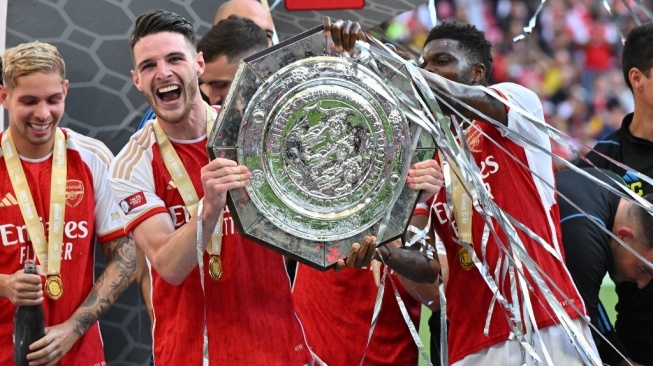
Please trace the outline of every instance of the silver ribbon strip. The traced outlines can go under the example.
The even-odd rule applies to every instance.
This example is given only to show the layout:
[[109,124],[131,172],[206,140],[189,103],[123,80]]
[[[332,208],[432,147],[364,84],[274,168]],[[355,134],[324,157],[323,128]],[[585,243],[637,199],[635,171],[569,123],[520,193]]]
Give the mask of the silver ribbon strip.
[[[204,297],[205,295],[204,267],[203,260],[203,252],[204,254],[203,245],[203,225],[202,221],[204,204],[203,206],[204,198],[201,198],[198,203],[197,216],[197,227],[196,242],[197,254],[200,277],[201,286]],[[203,303],[204,318],[203,331],[203,352],[205,360],[208,360],[208,336],[206,324],[206,307]],[[218,223],[219,226],[222,223]]]

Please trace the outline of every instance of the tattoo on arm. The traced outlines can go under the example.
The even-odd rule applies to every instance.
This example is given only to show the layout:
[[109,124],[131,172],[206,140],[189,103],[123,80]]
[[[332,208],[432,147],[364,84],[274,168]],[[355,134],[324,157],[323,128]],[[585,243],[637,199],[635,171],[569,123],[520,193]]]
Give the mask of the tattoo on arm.
[[136,251],[133,241],[124,236],[113,240],[105,245],[104,250],[107,257],[107,265],[105,270],[95,283],[92,289],[85,300],[75,313],[73,317],[75,333],[81,337],[110,307],[124,291],[134,279],[136,271]]

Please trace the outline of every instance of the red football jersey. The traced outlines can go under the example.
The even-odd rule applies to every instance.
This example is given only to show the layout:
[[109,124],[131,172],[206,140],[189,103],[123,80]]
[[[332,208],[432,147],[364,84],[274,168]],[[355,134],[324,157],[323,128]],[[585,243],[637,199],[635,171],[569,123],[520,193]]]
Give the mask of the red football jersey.
[[[47,326],[60,324],[67,320],[85,299],[94,284],[94,247],[96,236],[99,242],[103,243],[124,235],[117,205],[111,195],[108,180],[108,167],[113,155],[102,142],[62,128],[66,136],[67,158],[67,174],[64,234],[61,268],[61,277],[64,291],[62,297],[55,301],[45,297],[44,308]],[[0,156],[0,214],[2,218],[0,225],[0,239],[2,243],[0,258],[0,273],[12,274],[23,268],[26,259],[36,259],[14,191],[9,178],[4,157]],[[22,164],[37,211],[42,222],[48,222],[49,214],[52,153],[45,158],[36,160],[21,158]],[[75,344],[58,365],[105,365],[103,346],[98,325],[96,322]],[[2,297],[0,301],[0,364],[5,365],[13,364],[13,315],[16,307],[6,298]]]
[[[534,148],[522,146],[510,133],[506,134],[487,122],[475,121],[467,133],[467,140],[476,164],[480,169],[484,184],[495,203],[503,210],[536,233],[564,258],[561,245],[558,207],[554,191],[541,180],[554,184],[552,159],[545,153]],[[449,267],[449,281],[446,288],[447,304],[447,314],[450,322],[449,331],[449,359],[452,364],[466,356],[508,339],[510,329],[507,321],[506,314],[498,302],[494,304],[488,336],[483,333],[493,295],[476,267],[467,270],[460,262],[460,246],[452,240],[456,236],[452,215],[446,204],[446,190],[442,189],[436,199],[433,222],[436,230],[445,245]],[[584,312],[583,303],[563,262],[557,259],[522,231],[516,229],[528,253],[564,293],[574,305]],[[492,87],[515,105],[531,113],[540,120],[544,120],[541,103],[533,92],[516,84],[504,83]],[[529,121],[514,110],[508,110],[508,128],[540,146],[550,147],[549,138]],[[544,298],[537,285],[533,285],[535,291],[530,297],[539,329],[558,322],[549,306],[542,306]],[[475,210],[472,219],[472,233],[476,255],[482,260],[481,245],[485,222]],[[486,257],[490,273],[494,276],[499,253],[495,236],[489,233]],[[502,294],[511,302],[518,302],[523,311],[522,299],[512,299],[509,278],[494,279],[500,286]],[[573,318],[580,316],[556,290],[552,290],[569,315]],[[493,225],[503,245],[508,245],[507,237],[499,224],[493,220]],[[532,284],[532,279],[528,276],[528,282]],[[473,303],[469,302],[472,293]]]
[[[307,339],[313,352],[328,365],[359,365],[365,351],[378,290],[371,270],[344,268],[339,274],[332,270],[321,272],[300,263],[297,269],[293,292],[296,309],[304,326]],[[363,365],[416,365],[418,360],[418,350],[401,313],[390,281],[386,279],[381,311],[368,348]],[[419,327],[421,303],[408,294],[392,271],[391,274],[415,326]]]
[[[224,213],[221,258],[225,272],[219,281],[212,280],[208,272],[209,255],[204,252],[204,271],[205,295],[201,289],[199,265],[188,275],[182,284],[175,286],[168,283],[150,266],[152,280],[152,301],[154,316],[154,358],[156,365],[202,365],[203,351],[204,311],[206,316],[210,365],[304,365],[312,360],[292,303],[289,280],[282,255],[239,235],[228,211]],[[127,232],[131,232],[142,221],[160,212],[169,213],[176,228],[180,227],[189,221],[190,215],[166,168],[155,139],[152,125],[150,121],[144,128],[136,133],[113,162],[111,184],[117,200],[125,200],[123,207]],[[199,197],[203,196],[199,170],[209,162],[205,136],[193,141],[170,140],[186,169]]]

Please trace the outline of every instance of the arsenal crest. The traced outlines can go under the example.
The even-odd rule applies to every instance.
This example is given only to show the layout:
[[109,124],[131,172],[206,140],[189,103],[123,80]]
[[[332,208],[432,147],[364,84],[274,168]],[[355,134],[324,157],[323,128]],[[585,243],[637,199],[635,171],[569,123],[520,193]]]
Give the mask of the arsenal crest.
[[482,150],[479,145],[481,144],[482,140],[482,136],[480,132],[475,126],[471,126],[468,131],[467,134],[467,140],[469,147],[472,152],[478,153]]
[[77,207],[82,200],[84,196],[84,186],[82,181],[78,180],[67,180],[66,185],[66,205],[69,207]]

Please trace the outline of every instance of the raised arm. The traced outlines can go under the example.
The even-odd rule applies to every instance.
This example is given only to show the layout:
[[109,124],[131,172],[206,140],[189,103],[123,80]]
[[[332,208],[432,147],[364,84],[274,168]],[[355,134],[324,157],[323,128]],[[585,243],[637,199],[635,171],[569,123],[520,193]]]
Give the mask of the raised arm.
[[[449,80],[444,77],[429,71],[428,68],[419,70],[431,89],[440,96],[454,109],[470,120],[488,120],[483,115],[493,119],[504,125],[508,124],[508,114],[506,106],[496,98],[485,92],[480,86],[474,85],[467,85]],[[440,103],[440,106],[446,114],[452,114],[451,109]],[[477,111],[471,110],[463,104],[472,108]]]

